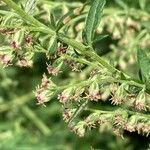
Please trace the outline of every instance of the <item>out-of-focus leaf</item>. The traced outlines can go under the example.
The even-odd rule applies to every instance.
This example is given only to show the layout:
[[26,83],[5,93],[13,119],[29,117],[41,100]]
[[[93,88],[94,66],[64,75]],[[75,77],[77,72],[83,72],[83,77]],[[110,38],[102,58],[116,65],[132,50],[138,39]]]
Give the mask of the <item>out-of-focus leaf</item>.
[[147,22],[143,22],[142,24],[150,33],[150,21],[145,21]]
[[143,51],[145,50],[138,49],[137,53],[137,57],[140,70],[141,71],[142,79],[144,82],[148,81],[148,80],[150,77],[150,61],[147,56],[145,52]]
[[126,9],[129,7],[126,5],[127,4],[122,1],[124,0],[115,0],[115,1],[121,8]]
[[105,4],[107,2],[104,0],[94,0],[90,9],[88,13],[88,15],[86,21],[85,29],[83,35],[85,35],[85,39],[87,43],[91,44],[94,37],[94,32],[98,25],[100,21],[102,12]]
[[143,8],[143,11],[146,5],[147,0],[139,0],[139,4],[142,10]]

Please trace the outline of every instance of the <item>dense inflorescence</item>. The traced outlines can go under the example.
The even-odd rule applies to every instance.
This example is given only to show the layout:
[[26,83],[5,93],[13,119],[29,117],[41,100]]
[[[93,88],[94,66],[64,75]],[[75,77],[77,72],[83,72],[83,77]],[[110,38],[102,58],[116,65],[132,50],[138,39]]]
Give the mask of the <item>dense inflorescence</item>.
[[[150,75],[149,70],[150,63],[147,55],[144,50],[138,49],[138,47],[145,49],[149,46],[149,40],[150,36],[147,31],[148,29],[140,22],[149,20],[149,15],[142,13],[136,20],[131,13],[126,19],[126,14],[119,14],[121,10],[110,15],[108,10],[105,11],[104,6],[106,2],[103,0],[95,0],[90,3],[91,7],[86,3],[75,9],[70,11],[59,19],[55,18],[55,14],[51,14],[51,20],[44,19],[45,24],[40,22],[34,18],[33,9],[28,10],[29,5],[25,6],[24,10],[20,9],[12,0],[3,0],[8,6],[13,8],[15,12],[10,19],[11,22],[5,22],[8,16],[4,14],[1,24],[3,27],[0,31],[0,33],[8,37],[6,45],[1,48],[0,55],[0,61],[5,67],[14,64],[21,67],[33,67],[33,58],[36,53],[45,53],[47,57],[47,62],[45,62],[47,66],[47,72],[44,73],[41,84],[36,89],[34,92],[37,99],[37,103],[46,106],[46,102],[50,101],[55,95],[64,109],[63,118],[70,128],[73,131],[81,137],[83,137],[88,129],[99,127],[101,131],[104,129],[109,129],[117,135],[123,137],[124,130],[131,132],[136,132],[148,136],[150,132],[150,117],[149,113],[150,109],[150,96],[149,79]],[[117,46],[113,44],[110,46],[112,57],[108,62],[109,57],[102,58],[98,52],[99,47],[96,47],[96,43],[107,37],[102,34],[107,32],[112,39],[118,41]],[[129,67],[138,63],[140,74],[138,79],[136,79],[123,72]],[[55,83],[53,77],[61,76],[66,68],[71,72],[71,77],[61,83]],[[102,108],[95,108],[94,103],[99,103]],[[137,51],[137,61],[133,58],[136,51]],[[98,25],[102,16],[102,23]],[[101,15],[104,8],[104,10],[104,16]],[[48,21],[49,26],[45,25]],[[35,7],[35,3],[33,3],[33,8]],[[104,102],[108,104],[103,106]],[[84,16],[81,20],[80,16]],[[18,19],[18,25],[16,22]],[[139,45],[137,43],[141,41]],[[106,107],[109,104],[109,108]]]

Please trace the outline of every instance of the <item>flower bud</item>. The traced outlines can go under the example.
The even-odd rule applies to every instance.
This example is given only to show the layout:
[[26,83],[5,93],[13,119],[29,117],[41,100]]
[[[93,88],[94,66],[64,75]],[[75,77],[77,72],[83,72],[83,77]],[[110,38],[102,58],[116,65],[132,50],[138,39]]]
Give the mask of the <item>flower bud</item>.
[[38,103],[37,102],[38,105],[42,104],[44,106],[46,105],[44,104],[49,98],[47,95],[48,91],[43,88],[40,88],[39,86],[36,88],[35,95],[36,96]]
[[75,113],[76,109],[65,109],[64,113],[63,114],[63,120],[65,120],[65,122],[68,122],[74,113]]
[[32,61],[28,61],[27,59],[23,58],[22,58],[18,60],[17,65],[20,67],[32,67],[33,63]]
[[90,114],[85,120],[86,123],[89,128],[95,128],[95,125],[99,119],[100,115],[100,112],[97,112]]
[[13,56],[10,54],[0,54],[0,64],[1,62],[4,66],[5,67],[10,66],[8,65],[12,65]]
[[145,105],[146,101],[145,91],[143,88],[139,93],[135,101],[135,108],[139,110],[145,110],[146,112],[146,103]]
[[121,110],[119,110],[113,118],[114,124],[116,126],[123,127],[124,126],[126,121],[127,121],[128,115],[129,114],[125,111]]
[[85,134],[85,125],[86,125],[84,121],[81,121],[77,123],[77,126],[76,124],[73,130],[75,131],[75,132],[79,137],[83,137]]
[[147,135],[145,136],[149,136],[150,132],[150,121],[147,121],[144,125],[143,129],[142,130],[143,133]]
[[127,131],[132,132],[134,132],[135,131],[138,119],[137,120],[138,116],[136,115],[132,115],[134,116],[131,116],[125,124],[124,127]]
[[83,93],[85,89],[84,87],[80,87],[76,89],[73,96],[72,95],[72,99],[76,101],[80,101],[81,96]]
[[88,98],[92,101],[98,101],[101,97],[99,90],[99,84],[95,81],[90,85],[89,89],[89,93]]
[[[61,67],[62,67],[63,63],[62,61],[59,61],[59,63],[57,62],[58,65],[54,64],[55,66],[52,66],[52,65],[47,64],[47,69],[49,74],[54,75],[54,76],[57,76],[60,71]],[[55,67],[56,66],[56,67]]]
[[73,90],[72,86],[71,88],[66,89],[60,94],[58,96],[59,101],[64,104],[65,103],[70,99],[73,91]]
[[128,85],[125,83],[121,84],[120,86],[114,94],[114,95],[111,99],[113,104],[117,105],[120,104],[121,104],[125,101],[127,94],[125,90],[126,89],[128,88]]

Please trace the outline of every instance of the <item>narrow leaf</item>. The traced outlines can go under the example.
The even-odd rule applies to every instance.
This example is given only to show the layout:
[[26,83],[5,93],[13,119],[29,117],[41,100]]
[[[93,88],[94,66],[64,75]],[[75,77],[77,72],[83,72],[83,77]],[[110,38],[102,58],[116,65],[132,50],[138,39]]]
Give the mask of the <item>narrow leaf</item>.
[[105,0],[94,0],[88,14],[86,21],[85,29],[83,35],[85,35],[85,39],[87,43],[91,44],[94,37],[94,32],[100,22],[101,16],[104,6],[106,2]]
[[138,48],[137,54],[137,58],[141,73],[142,79],[144,82],[148,81],[148,80],[150,77],[150,62],[146,54],[143,50],[139,49]]
[[146,1],[148,0],[139,0],[139,4],[142,10],[143,9],[144,10],[146,5]]
[[55,31],[56,27],[56,22],[55,18],[54,13],[52,10],[50,13],[50,23],[51,29],[52,27]]
[[115,0],[115,1],[121,8],[125,9],[129,8],[128,7],[123,0]]
[[58,37],[54,36],[52,37],[51,37],[48,47],[48,54],[49,54],[53,55],[55,52],[58,46],[57,39],[57,38]]
[[98,42],[108,37],[108,35],[100,35],[94,39],[93,44]]
[[25,5],[25,12],[29,14],[33,14],[34,10],[36,6],[36,0],[27,0],[27,1]]
[[57,31],[58,31],[67,24],[69,24],[70,21],[76,17],[80,15],[84,8],[86,4],[82,6],[83,7],[77,8],[75,9],[70,11],[60,18],[60,19],[57,24]]

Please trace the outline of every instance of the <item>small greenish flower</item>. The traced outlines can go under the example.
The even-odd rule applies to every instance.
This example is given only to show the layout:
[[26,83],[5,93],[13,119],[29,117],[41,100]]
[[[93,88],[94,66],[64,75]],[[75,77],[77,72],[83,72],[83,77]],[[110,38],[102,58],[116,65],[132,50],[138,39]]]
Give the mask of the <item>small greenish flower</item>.
[[132,115],[127,121],[124,126],[124,130],[125,129],[130,132],[135,132],[137,123],[138,121],[138,116],[136,115]]
[[83,121],[81,121],[77,123],[78,124],[74,126],[73,131],[80,137],[84,137],[85,133],[86,123]]
[[98,101],[101,97],[100,93],[99,84],[95,81],[90,85],[89,90],[88,98],[92,101]]
[[112,98],[111,99],[113,104],[118,105],[123,103],[126,99],[127,94],[126,91],[127,87],[128,89],[128,84],[124,83],[122,83],[114,94]]
[[71,88],[73,87],[66,89],[60,94],[58,96],[59,101],[64,104],[65,103],[71,98],[73,92],[73,88]]
[[146,112],[146,102],[145,89],[142,89],[139,93],[135,101],[135,108],[139,110],[145,110]]

